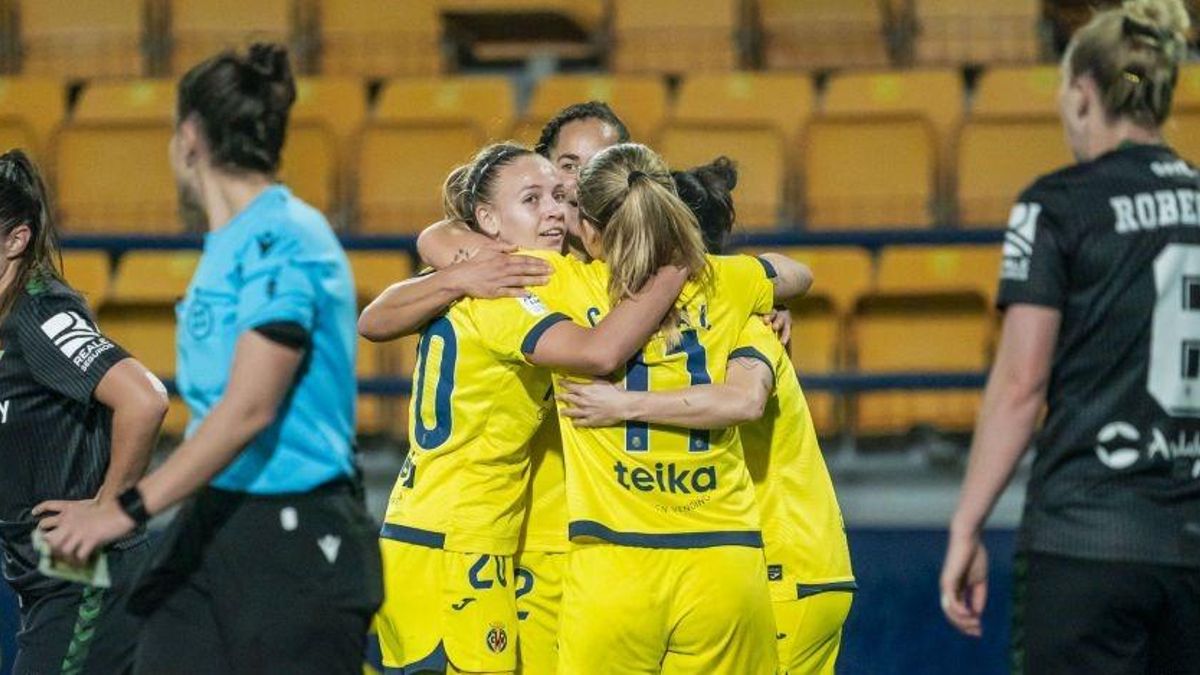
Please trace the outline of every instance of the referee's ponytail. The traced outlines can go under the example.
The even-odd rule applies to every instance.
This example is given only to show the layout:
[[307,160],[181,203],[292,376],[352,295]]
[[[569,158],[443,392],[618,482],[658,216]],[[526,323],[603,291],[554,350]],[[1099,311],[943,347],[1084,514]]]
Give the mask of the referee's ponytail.
[[[30,285],[53,279],[62,280],[61,255],[54,226],[49,212],[46,188],[37,167],[22,150],[14,149],[0,155],[0,239],[4,246],[4,267],[15,265],[16,271],[7,287],[0,291],[0,319],[7,315],[20,290]],[[10,246],[10,237],[22,227],[29,229],[24,245],[13,242]]]

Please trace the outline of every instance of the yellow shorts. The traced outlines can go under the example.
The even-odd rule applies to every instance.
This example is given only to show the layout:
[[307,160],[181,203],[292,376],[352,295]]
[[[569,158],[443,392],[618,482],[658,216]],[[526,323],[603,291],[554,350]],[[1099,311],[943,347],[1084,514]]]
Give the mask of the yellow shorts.
[[519,623],[518,647],[519,655],[519,672],[525,675],[553,675],[557,672],[559,619],[562,597],[562,580],[567,553],[524,551],[518,553],[516,598]]
[[385,599],[375,621],[385,668],[403,669],[406,673],[431,672],[514,673],[517,665],[517,631],[516,584],[511,556],[457,553],[381,538],[384,577]]
[[853,598],[853,593],[842,591],[829,591],[796,600],[773,603],[777,625],[778,650],[781,661],[781,672],[787,675],[834,675],[842,634],[842,627],[849,613]]
[[602,545],[578,547],[569,554],[564,582],[559,671],[563,673],[597,675],[626,675],[670,673],[674,675],[774,675],[778,666],[773,618],[762,549],[733,546],[692,549],[657,549]]

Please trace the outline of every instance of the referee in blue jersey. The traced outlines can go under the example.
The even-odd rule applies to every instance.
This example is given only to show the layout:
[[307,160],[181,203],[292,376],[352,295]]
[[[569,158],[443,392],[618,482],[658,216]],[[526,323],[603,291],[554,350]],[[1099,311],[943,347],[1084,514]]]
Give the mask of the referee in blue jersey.
[[225,52],[193,68],[181,81],[171,156],[183,206],[206,216],[208,229],[203,257],[178,312],[178,385],[192,413],[187,438],[165,464],[111,502],[46,502],[38,508],[59,514],[47,538],[59,556],[80,560],[191,494],[196,494],[176,518],[153,565],[131,600],[133,610],[148,617],[138,651],[136,672],[157,675],[215,673],[360,674],[366,633],[383,591],[375,527],[363,508],[353,460],[356,302],[348,262],[325,218],[274,181],[295,89],[284,47],[257,43],[245,54]]

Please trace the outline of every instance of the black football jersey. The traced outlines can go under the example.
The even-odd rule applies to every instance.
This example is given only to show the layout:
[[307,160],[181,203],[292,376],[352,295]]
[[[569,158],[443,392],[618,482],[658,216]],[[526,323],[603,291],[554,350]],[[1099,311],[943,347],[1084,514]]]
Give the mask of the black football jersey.
[[1042,177],[1022,194],[1012,211],[1004,247],[998,305],[1032,304],[1060,310],[1062,318],[1047,395],[1048,413],[1038,439],[1019,542],[1029,550],[1098,559],[1200,566],[1200,393],[1200,179],[1195,169],[1165,146],[1127,144],[1096,159]]
[[123,349],[100,333],[84,301],[58,281],[32,284],[20,294],[0,327],[0,550],[5,578],[20,591],[39,580],[29,537],[35,523],[30,510],[45,499],[79,500],[94,497],[102,484],[110,458],[111,410],[92,399],[94,390],[111,367],[128,356]]

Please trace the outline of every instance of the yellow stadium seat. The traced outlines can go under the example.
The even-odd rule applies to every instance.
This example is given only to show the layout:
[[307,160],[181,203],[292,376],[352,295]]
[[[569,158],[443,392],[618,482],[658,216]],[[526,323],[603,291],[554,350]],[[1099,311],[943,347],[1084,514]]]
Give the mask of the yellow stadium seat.
[[601,76],[557,75],[545,78],[536,87],[526,112],[526,124],[539,130],[544,123],[568,106],[593,100],[606,101],[627,126],[633,139],[638,142],[647,142],[663,122],[667,111],[667,91],[662,79],[648,76]]
[[176,439],[180,438],[185,434],[190,415],[187,407],[178,396],[171,396],[167,415],[164,419],[161,429],[161,433]]
[[[249,2],[242,0],[170,0],[169,10],[171,39],[173,47],[171,59],[173,73],[182,74],[193,66],[225,49],[241,47],[250,42],[268,42],[289,43],[294,18],[292,0],[256,0]],[[293,59],[293,67],[298,67],[297,59]]]
[[53,79],[23,78],[0,78],[0,152],[15,148],[23,148],[37,161],[44,161],[52,132],[62,121],[66,113],[66,91],[61,82]]
[[989,69],[982,74],[976,86],[972,109],[974,115],[1001,116],[1042,116],[1058,114],[1057,93],[1059,82],[1059,66],[1046,65],[1029,67],[998,67]]
[[359,225],[362,232],[380,234],[415,234],[443,217],[441,193],[446,177],[453,168],[470,160],[484,140],[474,126],[463,123],[437,126],[387,123],[373,123],[365,129],[359,148],[358,166],[359,186]]
[[1038,60],[1041,50],[1039,32],[1042,4],[1039,0],[914,0],[914,9],[917,25],[914,47],[916,62],[922,64],[955,64],[1032,63]]
[[763,45],[763,55],[768,69],[783,70],[886,66],[889,62],[887,28],[882,4],[876,0],[758,0]]
[[[835,372],[840,369],[844,355],[843,322],[828,298],[818,296],[804,299],[791,305],[793,321],[790,342],[790,356],[802,383],[806,375],[821,375]],[[829,392],[815,392],[806,391],[805,395],[815,425],[820,435],[831,435],[841,430],[839,397]]]
[[108,252],[89,250],[69,250],[62,253],[63,270],[67,283],[84,297],[91,309],[95,311],[106,299],[111,281],[111,270]]
[[[852,331],[858,371],[865,373],[926,372],[980,372],[986,368],[991,335],[990,314],[980,294],[963,295],[871,295],[859,302],[852,324]],[[975,391],[880,391],[859,394],[856,399],[855,429],[858,434],[871,435],[904,433],[916,425],[931,425],[948,431],[965,431],[971,429],[978,407],[979,393]]]
[[[413,335],[385,344],[378,344],[359,339],[356,373],[359,378],[399,377],[409,378],[415,365],[416,348],[418,337]],[[407,416],[408,402],[406,397],[384,397],[360,395],[358,399],[358,432],[369,435],[384,433],[402,437],[407,431]]]
[[348,255],[361,305],[372,300],[393,284],[410,278],[413,273],[412,257],[407,253],[395,251],[350,251]]
[[319,0],[322,72],[328,75],[350,75],[371,78],[403,76],[432,75],[442,70],[441,29],[437,0]]
[[119,261],[108,298],[101,309],[99,321],[106,333],[161,378],[173,378],[176,364],[175,337],[176,323],[175,304],[185,293],[199,259],[199,251],[134,251],[124,254]]
[[477,77],[421,78],[405,78],[393,80],[386,84],[372,113],[375,121],[393,123],[422,124],[469,123],[475,125],[487,140],[496,141],[506,139],[514,118],[514,97],[508,79],[502,76],[481,76]]
[[366,117],[366,90],[363,82],[354,78],[302,78],[297,81],[297,98],[290,113],[288,133],[283,151],[280,178],[301,198],[332,217],[338,226],[344,219],[342,211],[349,188],[346,184],[351,156],[349,150]]
[[739,178],[734,194],[738,225],[748,229],[774,229],[778,225],[784,200],[785,180],[785,145],[778,131],[768,126],[723,126],[671,124],[664,129],[656,146],[673,169],[685,169],[710,162],[720,155],[728,156],[738,162]]
[[1187,64],[1181,67],[1174,95],[1173,107],[1176,112],[1200,112],[1200,64]]
[[906,294],[933,294],[974,293],[990,300],[996,293],[1002,256],[1000,245],[960,245],[956,246],[899,246],[885,249],[880,256],[876,288],[883,293]]
[[475,61],[484,62],[506,61],[511,62],[546,56],[567,60],[593,59],[601,54],[609,0],[440,0],[444,31],[453,38],[457,49],[466,49]]
[[804,136],[804,207],[808,226],[813,229],[848,229],[927,227],[933,223],[932,206],[936,196],[936,149],[930,122],[915,116],[832,116],[813,120]]
[[612,67],[616,72],[661,73],[674,74],[703,71],[731,71],[740,65],[739,32],[741,3],[736,0],[616,0],[613,4],[613,33],[614,47],[611,58]]
[[124,77],[140,76],[145,72],[143,54],[147,8],[145,0],[22,0],[19,5],[19,18],[22,52],[22,72],[28,75],[70,78]]
[[1010,210],[1021,191],[1041,175],[1054,171],[1073,162],[1058,118],[1047,116],[1030,118],[981,118],[968,121],[960,136],[957,161],[958,222],[967,227],[999,227],[1005,225]]
[[866,250],[854,247],[814,247],[810,248],[785,248],[778,251],[808,266],[813,273],[814,283],[807,296],[827,298],[840,316],[848,316],[857,298],[869,290],[873,283],[873,263],[870,255]]
[[134,81],[93,84],[82,92],[73,117],[56,136],[53,154],[57,175],[59,213],[63,228],[76,232],[144,233],[149,232],[173,233],[178,231],[176,207],[176,184],[166,155],[173,131],[174,83],[166,81]]
[[671,113],[671,121],[692,124],[768,124],[774,126],[788,142],[794,142],[814,108],[814,88],[810,78],[804,74],[738,72],[726,74],[697,74],[689,76],[683,80]]
[[1195,164],[1200,164],[1200,108],[1193,111],[1176,113],[1169,118],[1165,126],[1166,140],[1180,156]]
[[[823,99],[823,112],[836,115],[871,114],[913,114],[923,116],[930,121],[937,135],[942,174],[951,172],[955,134],[961,122],[965,103],[965,95],[962,76],[956,69],[924,69],[922,70],[850,72],[837,74],[830,78]],[[948,175],[942,175],[941,185],[948,185]]]
[[124,254],[119,261],[109,298],[113,303],[163,305],[174,306],[185,294],[199,260],[199,252],[190,250],[168,251],[136,250]]

